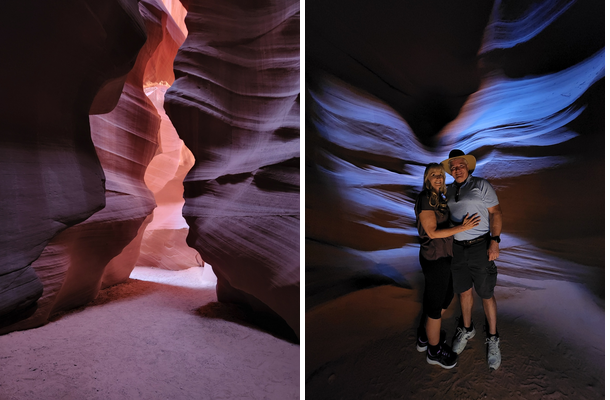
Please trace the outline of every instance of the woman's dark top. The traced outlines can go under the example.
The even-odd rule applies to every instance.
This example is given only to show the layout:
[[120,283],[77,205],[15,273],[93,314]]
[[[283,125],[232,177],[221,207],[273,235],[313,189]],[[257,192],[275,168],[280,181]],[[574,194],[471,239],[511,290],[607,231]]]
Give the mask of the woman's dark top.
[[447,206],[442,209],[435,208],[430,205],[430,191],[424,190],[417,197],[415,205],[415,212],[420,245],[420,252],[425,259],[434,260],[444,257],[448,257],[452,256],[453,236],[446,238],[431,239],[426,233],[420,222],[419,214],[424,210],[431,210],[435,212],[437,224],[437,229],[450,228],[449,213]]

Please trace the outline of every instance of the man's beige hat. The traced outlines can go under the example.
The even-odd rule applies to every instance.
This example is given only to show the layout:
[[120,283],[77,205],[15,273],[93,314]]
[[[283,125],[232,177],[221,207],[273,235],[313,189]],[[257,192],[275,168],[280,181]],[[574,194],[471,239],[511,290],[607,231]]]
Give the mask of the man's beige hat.
[[449,154],[449,158],[441,162],[441,164],[446,172],[446,173],[451,174],[450,166],[449,162],[454,159],[459,158],[463,158],[466,162],[468,166],[469,173],[473,172],[476,166],[476,160],[474,156],[470,155],[465,155],[464,152],[458,149],[453,149]]

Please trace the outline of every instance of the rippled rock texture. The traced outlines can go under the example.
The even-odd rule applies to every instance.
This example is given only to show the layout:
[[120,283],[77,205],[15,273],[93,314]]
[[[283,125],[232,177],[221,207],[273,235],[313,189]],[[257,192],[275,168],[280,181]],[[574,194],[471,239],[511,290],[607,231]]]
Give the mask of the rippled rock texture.
[[[143,91],[143,78],[158,80],[168,79],[166,69],[148,69],[149,60],[163,56],[172,58],[180,43],[161,44],[172,36],[166,9],[157,0],[133,1],[124,0],[103,2],[81,1],[50,6],[40,1],[37,7],[13,6],[22,37],[7,44],[7,58],[20,61],[2,65],[8,97],[13,101],[1,110],[7,122],[0,147],[2,159],[3,184],[0,209],[5,221],[2,227],[2,285],[0,289],[0,317],[3,332],[42,325],[55,313],[82,305],[95,298],[99,289],[127,279],[139,254],[139,244],[155,204],[153,194],[145,185],[144,174],[157,149],[160,118],[155,107]],[[14,32],[2,32],[2,38],[14,37]]]
[[206,1],[182,1],[187,10],[186,23],[189,35],[179,51],[174,65],[176,80],[165,96],[165,108],[179,135],[195,156],[195,165],[185,179],[185,203],[183,214],[189,226],[188,244],[198,250],[205,262],[211,264],[218,279],[217,291],[219,300],[246,303],[258,310],[271,311],[283,318],[295,332],[299,331],[299,46],[299,1],[242,2],[230,1],[213,3]]
[[[420,271],[413,201],[421,187],[425,164],[445,160],[450,150],[457,147],[477,158],[476,176],[487,177],[496,188],[504,212],[501,255],[497,263],[502,274],[541,279],[560,279],[587,284],[593,293],[603,298],[604,225],[600,216],[604,208],[603,196],[592,193],[584,199],[582,190],[603,190],[604,26],[601,1],[544,1],[522,6],[506,1],[453,2],[441,11],[433,2],[397,2],[393,6],[376,7],[373,3],[311,0],[306,2],[306,284],[307,308],[366,286],[387,283],[409,286],[404,277],[408,271]],[[574,212],[582,206],[595,212]]]

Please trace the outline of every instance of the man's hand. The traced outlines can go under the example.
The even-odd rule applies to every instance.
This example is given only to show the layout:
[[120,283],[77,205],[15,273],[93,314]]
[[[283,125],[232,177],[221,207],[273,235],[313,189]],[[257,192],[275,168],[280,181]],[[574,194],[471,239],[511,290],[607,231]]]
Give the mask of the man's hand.
[[489,261],[493,261],[497,259],[499,256],[499,243],[494,240],[491,240],[489,247],[487,251]]

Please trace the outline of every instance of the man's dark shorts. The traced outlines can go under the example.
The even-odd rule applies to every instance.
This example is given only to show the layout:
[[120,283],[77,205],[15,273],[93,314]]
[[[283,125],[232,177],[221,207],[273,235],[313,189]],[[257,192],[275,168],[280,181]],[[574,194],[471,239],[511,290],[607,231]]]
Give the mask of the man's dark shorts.
[[473,282],[476,293],[483,299],[490,299],[494,294],[494,290],[497,280],[497,268],[494,262],[488,260],[487,250],[489,243],[487,239],[469,246],[462,246],[454,242],[453,247],[453,257],[451,267],[453,277],[454,293],[462,293],[472,288]]

